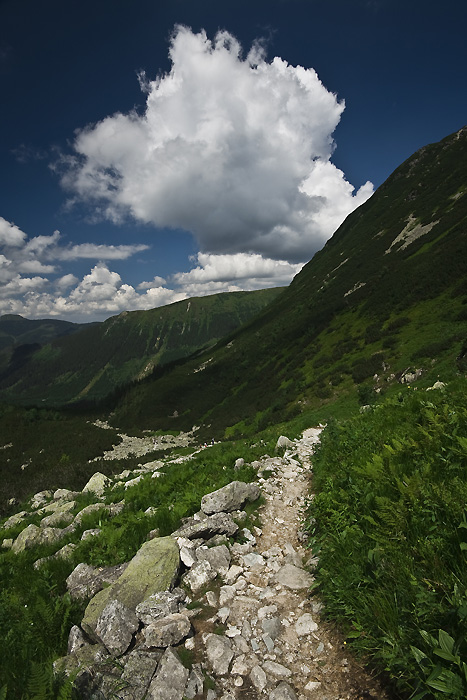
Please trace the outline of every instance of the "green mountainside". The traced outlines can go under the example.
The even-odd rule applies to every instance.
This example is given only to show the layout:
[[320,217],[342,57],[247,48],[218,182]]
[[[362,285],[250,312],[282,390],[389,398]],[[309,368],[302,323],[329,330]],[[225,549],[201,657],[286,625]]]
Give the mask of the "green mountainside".
[[[6,526],[0,554],[0,633],[7,642],[0,665],[0,699],[74,698],[71,681],[53,675],[52,661],[66,653],[68,630],[82,620],[85,603],[74,602],[66,591],[66,579],[78,564],[114,566],[129,560],[157,527],[163,537],[198,510],[201,496],[233,479],[257,479],[254,462],[266,453],[281,455],[277,436],[297,437],[306,428],[326,423],[313,457],[313,492],[306,500],[302,534],[309,552],[315,580],[309,593],[324,604],[320,615],[337,623],[345,648],[380,677],[393,700],[464,700],[467,694],[467,153],[467,128],[422,149],[402,164],[366,203],[352,214],[285,291],[265,290],[258,309],[256,293],[194,299],[151,311],[127,313],[27,353],[3,375],[3,393],[12,403],[0,404],[0,516],[17,514]],[[16,554],[9,547],[22,530],[43,522],[43,509],[31,512],[31,494],[43,489],[71,488],[80,491],[94,472],[118,476],[118,487],[99,499],[103,510],[89,510],[78,530],[68,532],[71,559],[61,557],[63,540]],[[67,411],[49,407],[70,398],[103,396],[115,386],[136,376],[142,379],[116,392],[92,412],[70,404]],[[110,460],[101,456],[121,439],[122,428],[131,436],[127,455],[118,449]],[[141,473],[142,465],[164,463],[157,480]],[[74,515],[93,500],[88,492],[76,495]],[[149,443],[149,453],[134,451],[134,435]],[[123,512],[111,519],[104,508],[124,504]],[[188,428],[194,442],[187,447],[177,432]],[[306,641],[299,648],[304,661],[314,652]],[[15,397],[41,406],[11,406]],[[99,535],[82,539],[83,530],[99,528]],[[250,511],[242,527],[259,522]],[[201,604],[200,615],[212,615],[212,607]],[[239,457],[245,461],[239,472],[234,468]],[[37,569],[34,563],[39,553],[44,563]]]
[[16,353],[16,361],[37,349],[37,344],[42,345],[51,341],[55,338],[72,334],[91,324],[78,324],[62,320],[50,319],[30,320],[14,314],[0,316],[0,370],[4,370],[12,359],[13,351],[20,346],[29,346]]
[[79,333],[52,339],[44,333],[35,337],[34,343],[47,342],[41,347],[34,345],[23,346],[10,353],[10,361],[0,376],[0,397],[7,402],[49,405],[61,405],[73,401],[102,399],[122,385],[144,377],[156,367],[187,357],[205,347],[214,345],[220,338],[241,326],[278,295],[283,290],[276,288],[249,292],[236,292],[219,294],[177,302],[168,306],[145,311],[124,312],[101,323],[90,324]]
[[441,373],[446,377],[457,371],[456,359],[465,351],[467,316],[467,127],[437,143],[424,147],[402,164],[364,205],[350,215],[320,252],[303,268],[289,287],[246,327],[228,337],[215,350],[163,373],[157,372],[124,396],[114,416],[118,424],[140,425],[144,422],[177,428],[206,424],[212,431],[225,436],[248,434],[352,394],[371,398],[375,391],[385,393],[408,368],[420,369],[427,381]]

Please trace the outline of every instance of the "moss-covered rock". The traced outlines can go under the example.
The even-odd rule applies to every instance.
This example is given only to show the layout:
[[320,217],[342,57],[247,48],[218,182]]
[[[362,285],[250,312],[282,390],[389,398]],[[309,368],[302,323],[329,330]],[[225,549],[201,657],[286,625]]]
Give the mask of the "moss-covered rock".
[[113,599],[117,600],[127,607],[134,611],[137,605],[155,593],[170,589],[174,584],[179,568],[179,549],[175,540],[170,537],[157,538],[145,543],[129,563],[123,574],[110,586],[97,593],[87,606],[82,623],[82,628],[96,640],[95,630],[98,619],[109,601]]

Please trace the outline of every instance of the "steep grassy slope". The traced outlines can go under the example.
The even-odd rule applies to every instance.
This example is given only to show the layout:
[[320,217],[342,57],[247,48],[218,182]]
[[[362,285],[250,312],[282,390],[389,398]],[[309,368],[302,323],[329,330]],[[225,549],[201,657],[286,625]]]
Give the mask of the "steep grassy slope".
[[280,293],[281,289],[269,289],[253,292],[240,292],[220,294],[178,302],[165,307],[146,311],[125,312],[102,323],[92,325],[75,335],[56,339],[41,348],[33,347],[24,348],[21,363],[14,354],[9,365],[0,378],[0,395],[3,401],[60,405],[72,401],[101,399],[121,385],[143,377],[156,367],[190,355],[204,347],[214,344],[223,336],[237,328],[257,313]]
[[436,144],[427,145],[402,164],[366,203],[350,215],[327,244],[298,275],[287,290],[246,328],[226,339],[216,350],[165,373],[156,373],[142,385],[127,393],[117,410],[116,421],[130,425],[145,422],[186,428],[201,421],[228,435],[252,432],[338,397],[342,393],[360,390],[360,396],[385,389],[410,365],[424,370],[426,378],[441,373],[445,376],[457,372],[456,359],[463,351],[467,330],[467,127]]

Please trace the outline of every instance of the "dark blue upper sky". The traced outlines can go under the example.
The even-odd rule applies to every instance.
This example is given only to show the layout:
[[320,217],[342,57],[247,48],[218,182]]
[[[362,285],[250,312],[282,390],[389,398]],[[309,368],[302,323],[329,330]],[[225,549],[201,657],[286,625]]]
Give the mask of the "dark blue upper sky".
[[[162,215],[146,203],[140,216],[133,198],[124,217],[103,214],[87,183],[84,191],[77,185],[83,162],[91,163],[90,151],[77,151],[74,141],[77,132],[119,112],[126,116],[134,109],[144,121],[147,95],[141,90],[136,74],[143,69],[149,81],[170,72],[169,41],[176,25],[186,25],[196,36],[203,28],[211,41],[219,30],[227,30],[243,45],[243,60],[256,39],[264,39],[266,65],[276,56],[291,66],[315,70],[327,91],[346,103],[338,127],[328,127],[336,145],[331,161],[357,190],[369,180],[377,188],[403,160],[424,144],[439,140],[467,123],[467,44],[465,37],[467,10],[466,0],[446,0],[442,3],[392,0],[155,0],[46,1],[4,0],[0,2],[0,215],[3,219],[4,275],[0,277],[0,313],[16,312],[31,316],[52,315],[71,318],[101,318],[123,309],[123,302],[109,303],[110,296],[127,284],[134,290],[125,296],[130,308],[138,308],[138,294],[146,297],[142,307],[150,305],[145,293],[152,278],[165,278],[152,284],[165,291],[153,295],[154,305],[223,288],[251,288],[285,283],[298,268],[283,269],[283,277],[272,264],[273,260],[296,265],[312,255],[313,247],[294,240],[294,223],[288,214],[281,223],[290,236],[290,255],[273,241],[271,222],[259,221],[256,211],[247,213],[252,227],[251,244],[241,226],[238,235],[232,222],[215,238],[223,208],[205,228],[200,211],[191,220],[189,211],[178,216],[171,211]],[[273,149],[280,98],[269,111],[261,111],[256,130],[264,140],[270,132]],[[195,100],[185,84],[177,109],[189,120]],[[218,100],[230,99],[238,88],[235,76],[227,71]],[[51,236],[57,228],[61,233],[60,243],[26,245],[39,236]],[[127,177],[120,144],[111,166],[123,178]],[[254,163],[249,132],[242,132],[235,141],[237,153],[242,149],[242,138],[248,138],[248,163]],[[74,158],[71,181],[66,192],[63,176],[67,158]],[[177,183],[180,199],[187,201],[187,180]],[[177,150],[172,167],[192,167],[187,163]],[[87,253],[70,247],[85,244],[102,247]],[[186,132],[172,134],[170,153]],[[240,275],[237,268],[251,258],[253,265]],[[15,224],[23,235],[21,241],[9,225]],[[176,195],[164,189],[161,202]],[[197,267],[198,276],[179,277]],[[206,161],[205,170],[217,167],[217,161]],[[226,202],[226,219],[236,204]],[[235,189],[228,176],[224,190]],[[240,196],[237,208],[249,208]],[[231,174],[233,161],[224,159]],[[304,131],[304,153],[309,132]],[[75,291],[74,302],[66,296]],[[268,235],[268,244],[258,242]],[[136,246],[126,251],[118,246]]]

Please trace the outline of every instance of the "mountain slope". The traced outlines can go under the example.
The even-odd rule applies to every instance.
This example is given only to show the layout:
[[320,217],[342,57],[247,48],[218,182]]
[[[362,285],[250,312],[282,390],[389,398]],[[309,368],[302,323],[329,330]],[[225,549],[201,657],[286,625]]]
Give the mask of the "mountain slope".
[[[116,421],[135,424],[143,420],[181,427],[204,421],[214,430],[226,430],[226,435],[251,432],[338,397],[342,392],[384,390],[411,364],[429,374],[456,371],[455,358],[461,353],[467,332],[467,127],[437,143],[424,147],[402,164],[364,205],[350,215],[324,247],[297,276],[287,290],[246,327],[226,340],[216,351],[178,367],[129,392],[117,409]],[[167,420],[176,411],[179,418]]]
[[13,348],[22,345],[31,345],[48,343],[56,338],[74,333],[89,325],[90,324],[80,324],[54,319],[29,320],[19,315],[9,314],[0,317],[0,367],[1,369],[8,364]]
[[278,295],[281,288],[249,292],[224,293],[180,302],[147,311],[124,312],[101,323],[91,325],[73,336],[58,338],[40,348],[36,346],[24,348],[20,363],[16,352],[0,379],[0,395],[4,401],[60,405],[72,401],[102,399],[121,385],[143,377],[157,367],[190,355],[204,347],[213,345],[223,336],[242,325]]

